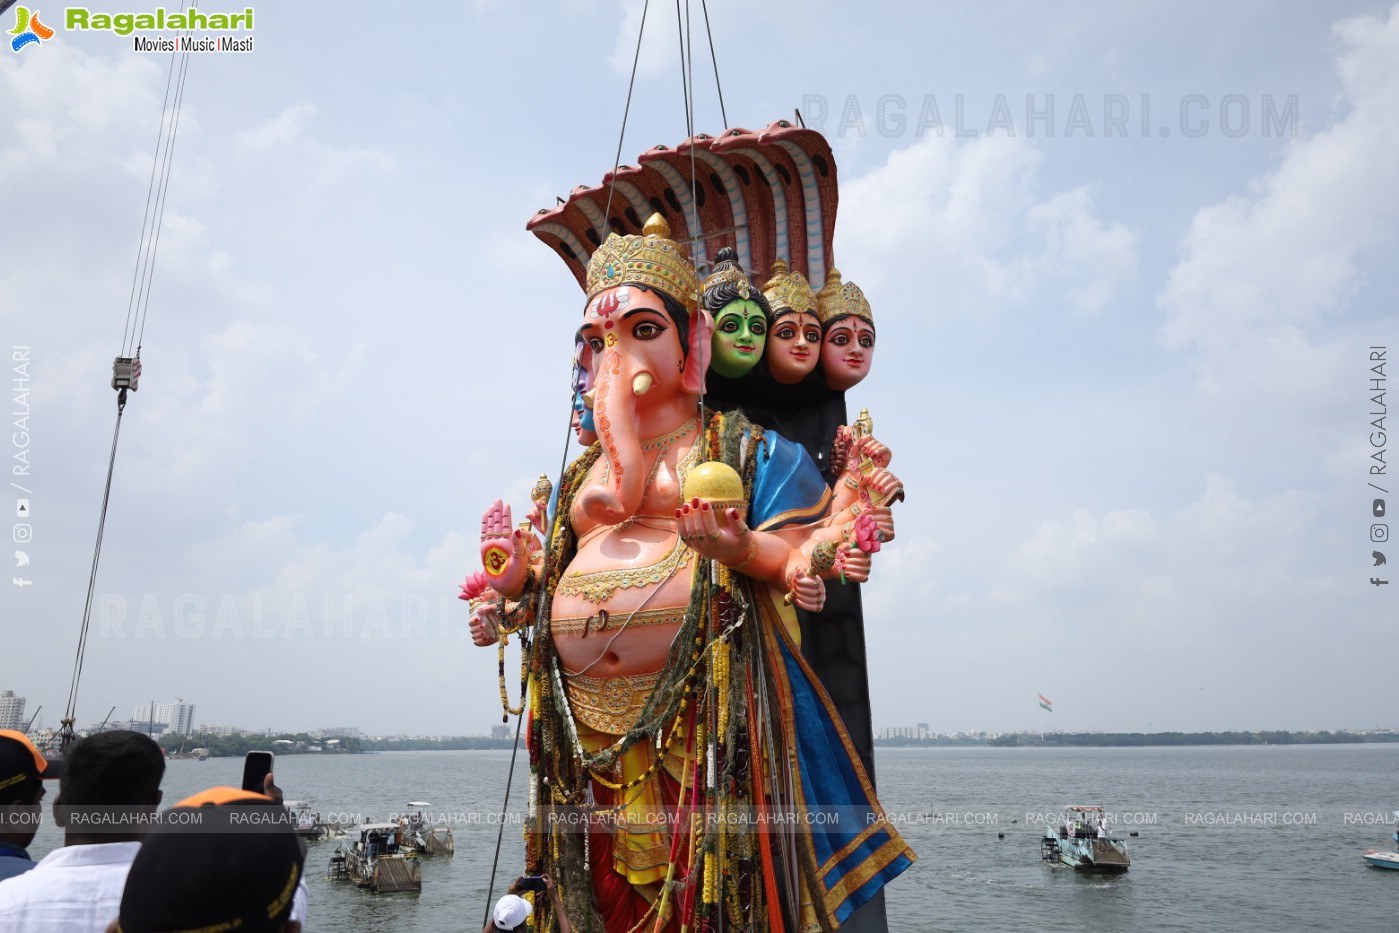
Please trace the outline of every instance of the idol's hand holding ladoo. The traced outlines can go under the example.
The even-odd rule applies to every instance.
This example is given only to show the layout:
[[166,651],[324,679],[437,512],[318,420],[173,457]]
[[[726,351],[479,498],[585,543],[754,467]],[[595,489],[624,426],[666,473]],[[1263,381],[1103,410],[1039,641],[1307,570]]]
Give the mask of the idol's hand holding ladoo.
[[756,543],[750,539],[756,534],[747,526],[738,508],[725,508],[711,507],[711,501],[699,498],[692,498],[675,511],[681,538],[684,543],[703,557],[715,560],[730,566],[742,563],[747,556],[750,547]]

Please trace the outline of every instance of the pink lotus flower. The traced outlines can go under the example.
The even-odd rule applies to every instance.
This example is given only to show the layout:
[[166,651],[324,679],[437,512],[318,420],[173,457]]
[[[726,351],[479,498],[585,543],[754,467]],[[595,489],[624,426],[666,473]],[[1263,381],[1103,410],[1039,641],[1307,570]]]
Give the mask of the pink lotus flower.
[[877,524],[869,513],[863,513],[857,517],[854,528],[854,535],[856,544],[859,550],[867,554],[877,553],[882,548],[882,536]]
[[489,587],[484,572],[479,571],[468,575],[464,583],[460,585],[461,591],[458,598],[464,600],[472,600],[482,595]]

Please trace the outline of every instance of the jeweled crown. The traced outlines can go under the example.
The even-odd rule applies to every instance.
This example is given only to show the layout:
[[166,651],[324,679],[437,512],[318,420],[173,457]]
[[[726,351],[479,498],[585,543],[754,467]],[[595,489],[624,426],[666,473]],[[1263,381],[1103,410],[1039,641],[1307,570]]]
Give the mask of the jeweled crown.
[[872,309],[860,288],[854,282],[842,282],[841,275],[837,268],[831,267],[827,274],[825,285],[817,295],[817,314],[823,326],[837,318],[849,315],[857,316],[874,325]]
[[714,267],[709,276],[705,278],[703,285],[704,292],[708,292],[715,287],[726,283],[733,284],[743,300],[748,300],[753,286],[736,259],[727,259],[717,263]]
[[786,260],[779,257],[773,261],[771,277],[764,287],[763,294],[768,300],[774,316],[789,310],[801,312],[817,312],[817,301],[816,296],[805,277],[799,273],[791,273]]
[[647,220],[641,235],[610,235],[593,254],[588,263],[586,292],[588,301],[605,289],[627,283],[640,284],[659,290],[678,300],[693,314],[697,308],[700,286],[699,278],[684,248],[670,237],[670,229],[663,216],[656,212]]

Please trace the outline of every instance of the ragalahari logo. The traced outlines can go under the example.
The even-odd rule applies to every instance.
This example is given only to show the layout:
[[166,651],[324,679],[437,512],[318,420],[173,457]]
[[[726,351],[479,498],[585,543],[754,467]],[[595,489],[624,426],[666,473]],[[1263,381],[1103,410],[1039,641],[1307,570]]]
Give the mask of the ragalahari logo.
[[44,25],[39,19],[39,11],[30,12],[28,8],[20,6],[16,8],[16,25],[9,33],[14,37],[10,43],[13,51],[17,53],[30,44],[38,45],[54,36],[54,30]]

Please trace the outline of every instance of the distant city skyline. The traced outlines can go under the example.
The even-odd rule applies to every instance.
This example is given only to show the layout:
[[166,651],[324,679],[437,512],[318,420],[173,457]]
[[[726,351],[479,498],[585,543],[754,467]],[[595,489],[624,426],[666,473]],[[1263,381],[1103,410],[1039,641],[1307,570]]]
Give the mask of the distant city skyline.
[[136,706],[131,718],[133,722],[151,722],[165,725],[167,731],[180,734],[190,734],[193,730],[194,704],[177,700],[172,703],[154,704],[150,702]]

